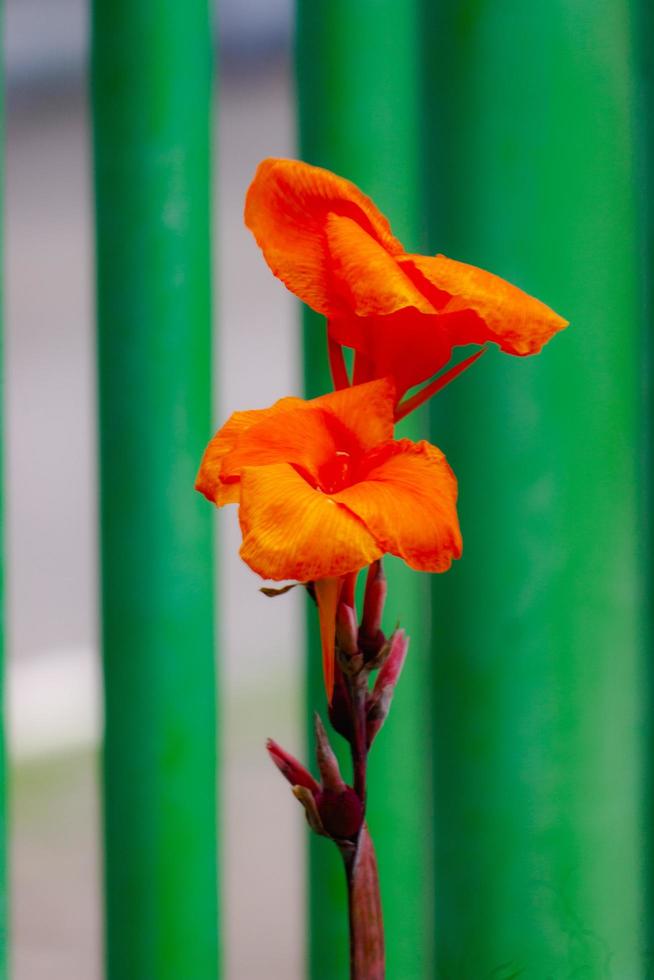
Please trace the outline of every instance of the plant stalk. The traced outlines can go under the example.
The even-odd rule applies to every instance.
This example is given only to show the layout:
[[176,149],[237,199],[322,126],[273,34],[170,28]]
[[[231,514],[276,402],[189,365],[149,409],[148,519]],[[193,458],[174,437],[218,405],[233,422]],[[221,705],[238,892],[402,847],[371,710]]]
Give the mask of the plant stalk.
[[360,831],[356,847],[349,857],[344,855],[348,889],[350,940],[350,980],[385,980],[385,952],[382,913],[376,857],[372,841],[365,823]]
[[[350,942],[350,980],[383,980],[385,973],[385,950],[382,912],[376,856],[370,834],[364,821],[361,827],[354,848],[342,849],[347,881]],[[368,687],[365,672],[352,677],[346,677],[346,683],[349,689],[352,728],[351,749],[354,788],[365,812],[368,746],[367,737],[366,702]]]

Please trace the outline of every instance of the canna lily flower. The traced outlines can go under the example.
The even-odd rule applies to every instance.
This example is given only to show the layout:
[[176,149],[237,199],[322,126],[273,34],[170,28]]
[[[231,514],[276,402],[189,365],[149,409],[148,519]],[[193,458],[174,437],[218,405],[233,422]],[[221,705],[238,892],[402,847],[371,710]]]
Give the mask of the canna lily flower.
[[[491,273],[443,256],[408,255],[373,202],[350,182],[326,170],[293,160],[267,159],[260,164],[246,198],[245,219],[274,274],[306,304],[327,317],[335,387],[349,384],[340,345],[356,350],[354,383],[388,375],[394,379],[398,401],[413,386],[426,382],[449,363],[454,346],[494,342],[506,353],[521,356],[535,354],[567,322],[538,300]],[[458,367],[424,393],[426,398],[462,369]],[[463,362],[467,367],[482,351]],[[410,411],[421,399],[411,401]]]
[[334,623],[344,579],[388,553],[401,557],[414,570],[444,572],[461,553],[461,539],[456,510],[457,482],[442,452],[428,443],[393,438],[395,391],[389,379],[382,379],[305,401],[298,398],[284,398],[267,409],[234,413],[207,445],[195,487],[218,506],[237,502],[243,539],[240,553],[245,562],[264,579],[314,582],[320,614],[325,678],[329,698],[333,687]]

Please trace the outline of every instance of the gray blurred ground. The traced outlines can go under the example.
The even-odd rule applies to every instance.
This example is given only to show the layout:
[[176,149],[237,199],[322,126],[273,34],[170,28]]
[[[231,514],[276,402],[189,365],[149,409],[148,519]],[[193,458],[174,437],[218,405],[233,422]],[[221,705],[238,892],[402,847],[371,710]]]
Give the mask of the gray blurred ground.
[[[84,5],[76,0],[16,0],[8,6],[9,68],[6,263],[6,360],[9,671],[8,692],[13,763],[12,826],[13,977],[17,980],[93,980],[101,975],[100,883],[97,749],[100,727],[97,641],[95,489],[95,418],[90,161],[86,108],[79,82],[79,48],[85,36]],[[218,552],[221,588],[220,653],[224,819],[222,839],[227,978],[289,980],[301,975],[302,950],[301,875],[304,829],[299,809],[265,757],[264,738],[269,735],[300,751],[300,609],[293,594],[272,603],[257,594],[258,580],[238,561],[235,514],[221,514]],[[258,407],[299,389],[299,361],[294,307],[289,296],[271,277],[241,221],[243,194],[260,157],[293,153],[288,71],[281,53],[288,31],[280,17],[270,23],[270,6],[248,0],[254,28],[244,37],[236,19],[220,88],[216,186],[217,388],[216,423],[237,407]],[[41,47],[24,41],[35,26]]]

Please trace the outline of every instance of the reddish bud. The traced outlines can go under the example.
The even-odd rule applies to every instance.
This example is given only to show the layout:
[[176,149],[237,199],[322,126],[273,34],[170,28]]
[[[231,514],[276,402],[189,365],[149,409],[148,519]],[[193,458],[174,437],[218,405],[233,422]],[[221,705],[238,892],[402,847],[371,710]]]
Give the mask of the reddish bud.
[[358,652],[358,627],[355,609],[351,606],[342,601],[338,605],[336,624],[336,639],[339,651],[349,657],[355,656]]
[[387,581],[380,559],[369,566],[365,589],[363,614],[357,643],[368,661],[381,649],[385,641],[381,628],[382,618],[387,592]]
[[377,676],[373,691],[373,698],[377,690],[395,686],[401,673],[409,647],[409,638],[403,629],[396,629],[390,639],[390,649],[387,657]]
[[363,807],[359,798],[353,789],[345,786],[341,792],[326,789],[321,792],[316,800],[316,805],[324,831],[331,836],[337,838],[354,838],[359,831],[363,822]]
[[282,748],[273,739],[268,739],[266,745],[269,755],[279,770],[292,786],[300,786],[306,788],[315,796],[320,790],[320,786],[307,769],[296,759]]
[[344,678],[337,659],[335,667],[335,682],[332,702],[328,707],[330,721],[334,730],[350,743],[353,737],[351,699],[345,683]]
[[367,712],[367,738],[369,746],[382,726],[389,712],[395,688],[403,667],[409,647],[409,640],[404,630],[395,630],[390,640],[390,649],[387,657],[377,676],[372,693],[368,701]]

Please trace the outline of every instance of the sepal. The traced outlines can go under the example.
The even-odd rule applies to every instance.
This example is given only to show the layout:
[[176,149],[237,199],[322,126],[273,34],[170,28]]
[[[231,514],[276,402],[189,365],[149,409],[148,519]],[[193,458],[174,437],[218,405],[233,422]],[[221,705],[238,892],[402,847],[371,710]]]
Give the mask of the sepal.
[[358,636],[358,646],[366,661],[370,661],[375,657],[386,642],[381,626],[388,587],[381,560],[377,560],[370,565],[367,577],[364,598],[363,614]]
[[381,728],[389,712],[396,685],[403,667],[409,647],[409,639],[403,629],[396,629],[390,639],[390,648],[387,656],[377,676],[373,690],[368,699],[366,712],[367,722],[367,743],[369,747]]

